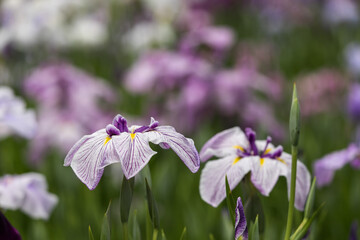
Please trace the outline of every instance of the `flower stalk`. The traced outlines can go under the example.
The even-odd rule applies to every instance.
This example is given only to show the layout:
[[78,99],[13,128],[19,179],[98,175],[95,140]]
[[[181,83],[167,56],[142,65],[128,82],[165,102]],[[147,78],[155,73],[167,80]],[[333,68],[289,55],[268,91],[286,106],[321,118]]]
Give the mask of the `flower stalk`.
[[289,240],[290,238],[292,227],[294,208],[295,198],[296,182],[297,166],[298,144],[300,132],[300,109],[297,96],[296,85],[294,84],[292,101],[290,113],[290,118],[289,125],[291,145],[292,154],[291,173],[290,196],[289,202],[288,213],[287,223],[285,235],[285,240]]

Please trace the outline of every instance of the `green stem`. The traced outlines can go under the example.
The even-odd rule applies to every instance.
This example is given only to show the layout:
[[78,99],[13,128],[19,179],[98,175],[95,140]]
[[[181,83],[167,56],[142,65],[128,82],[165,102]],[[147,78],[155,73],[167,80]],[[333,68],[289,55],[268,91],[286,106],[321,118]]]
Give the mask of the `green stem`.
[[158,233],[158,229],[154,228],[153,233],[153,235],[152,240],[157,240]]
[[128,226],[127,222],[123,222],[123,238],[124,240],[128,240]]
[[288,212],[287,224],[285,236],[284,240],[289,240],[291,234],[293,218],[294,208],[295,197],[296,181],[297,162],[297,158],[298,150],[296,146],[292,146],[292,154],[291,173],[291,181],[290,196]]

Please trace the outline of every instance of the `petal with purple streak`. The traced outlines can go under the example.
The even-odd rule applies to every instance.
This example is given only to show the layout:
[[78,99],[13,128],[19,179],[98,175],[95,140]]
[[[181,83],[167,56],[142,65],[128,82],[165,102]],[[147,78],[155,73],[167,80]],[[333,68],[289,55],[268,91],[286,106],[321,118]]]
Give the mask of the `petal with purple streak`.
[[264,158],[260,159],[260,157],[254,157],[252,162],[251,173],[251,180],[254,185],[264,196],[268,196],[272,190],[276,183],[280,175],[285,176],[287,172],[287,168],[286,164],[285,164],[280,161],[268,158]]
[[134,176],[148,163],[151,158],[156,152],[150,148],[147,136],[143,133],[137,133],[133,134],[127,133],[123,133],[117,136],[113,136],[113,140],[114,146],[119,157],[122,167],[123,172],[127,179],[129,179]]
[[247,157],[242,159],[238,159],[236,155],[232,155],[218,160],[211,161],[207,163],[202,171],[200,179],[200,194],[202,199],[206,202],[216,208],[226,197],[225,176],[227,176],[229,185],[231,190],[233,190],[247,173],[251,170],[251,162],[253,159],[253,157]]
[[317,185],[320,187],[328,184],[332,181],[334,174],[335,171],[341,168],[346,164],[354,160],[359,152],[359,148],[354,144],[350,144],[347,148],[339,151],[336,151],[327,155],[320,159],[315,162],[314,167],[315,176],[317,177]]
[[235,221],[235,240],[238,240],[239,238],[243,240],[247,240],[248,239],[248,235],[247,224],[243,206],[242,202],[240,197],[238,197],[235,212],[236,216]]
[[225,130],[217,134],[207,141],[203,147],[200,152],[200,158],[203,163],[213,156],[222,157],[235,152],[234,146],[238,145],[244,148],[246,148],[249,144],[245,135],[238,126],[233,128]]
[[120,162],[118,154],[115,150],[113,140],[107,136],[106,129],[102,129],[90,135],[86,135],[75,144],[71,149],[67,155],[65,159],[64,166],[69,166],[70,165],[79,179],[91,190],[95,188],[100,180],[104,170],[104,167],[113,163]]
[[155,130],[143,133],[148,137],[149,141],[155,144],[161,144],[161,147],[165,148],[170,147],[180,158],[190,170],[192,173],[197,172],[200,166],[200,162],[199,155],[195,147],[194,143],[192,139],[186,138],[181,134],[177,132],[173,127],[169,126],[160,126],[153,129]]

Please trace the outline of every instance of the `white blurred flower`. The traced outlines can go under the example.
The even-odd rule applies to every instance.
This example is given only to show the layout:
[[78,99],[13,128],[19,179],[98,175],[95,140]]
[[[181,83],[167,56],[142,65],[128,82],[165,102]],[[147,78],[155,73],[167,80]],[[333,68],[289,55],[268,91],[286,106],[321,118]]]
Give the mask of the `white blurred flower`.
[[324,7],[323,12],[323,17],[325,22],[331,24],[337,24],[343,22],[355,23],[359,21],[359,16],[357,8],[355,1],[349,0],[327,0]]
[[356,76],[360,76],[360,44],[354,43],[350,43],[346,48],[344,53],[347,66],[348,70],[354,75]]
[[21,47],[30,47],[36,44],[45,43],[53,47],[65,47],[78,44],[85,45],[96,45],[102,43],[106,38],[106,30],[107,26],[106,16],[104,19],[104,13],[107,9],[105,4],[97,0],[79,0],[75,1],[67,0],[35,0],[31,1],[21,0],[3,0],[0,6],[0,22],[1,26],[0,31],[0,49],[9,43],[13,43]]
[[144,51],[150,49],[155,46],[165,46],[173,42],[175,38],[175,34],[172,29],[170,25],[166,23],[154,22],[141,22],[136,25],[128,32],[124,36],[123,43],[126,48],[136,52]]

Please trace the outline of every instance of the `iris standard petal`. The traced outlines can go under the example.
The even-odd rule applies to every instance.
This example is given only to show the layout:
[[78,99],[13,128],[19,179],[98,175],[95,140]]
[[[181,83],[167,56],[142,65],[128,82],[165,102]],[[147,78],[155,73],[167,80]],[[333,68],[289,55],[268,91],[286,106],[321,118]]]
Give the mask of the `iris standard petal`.
[[150,148],[148,139],[146,134],[142,133],[123,133],[119,135],[113,136],[113,142],[121,163],[123,172],[126,178],[129,179],[134,176],[148,163],[151,158],[156,152]]
[[81,139],[74,145],[66,156],[64,165],[66,166],[70,165],[79,179],[91,190],[95,188],[103,175],[104,167],[113,163],[120,162],[118,154],[115,150],[112,139],[108,135],[104,128],[90,135],[86,135]]
[[153,131],[145,132],[144,135],[146,135],[149,141],[155,144],[160,144],[164,148],[170,147],[180,158],[190,170],[193,173],[197,172],[200,166],[200,162],[199,155],[195,147],[194,143],[192,139],[185,138],[182,134],[178,133],[173,127],[169,126],[160,126],[153,129]]
[[242,240],[246,240],[248,239],[248,235],[247,224],[243,206],[242,202],[240,197],[238,197],[235,212],[236,216],[235,221],[235,240],[237,240],[241,237]]
[[287,168],[286,164],[278,160],[274,159],[267,158],[253,157],[253,161],[251,161],[251,180],[254,186],[260,191],[262,195],[268,196],[272,190],[276,183],[280,175],[286,176]]
[[207,141],[203,147],[200,152],[200,158],[203,163],[213,156],[222,157],[237,151],[234,147],[238,145],[246,149],[249,144],[245,135],[239,127],[234,127],[229,129],[228,129],[221,132],[212,137],[209,141]]
[[240,160],[236,155],[232,155],[218,160],[214,160],[207,163],[202,171],[200,179],[200,194],[202,199],[206,202],[216,208],[226,197],[225,176],[227,176],[230,188],[232,190],[236,187],[243,177],[250,171],[251,165],[251,157],[247,157]]
[[341,168],[346,164],[354,160],[359,152],[359,148],[354,144],[351,144],[345,149],[331,153],[316,161],[314,165],[314,169],[315,175],[317,178],[317,185],[320,187],[330,183],[332,181],[334,174],[335,171]]

